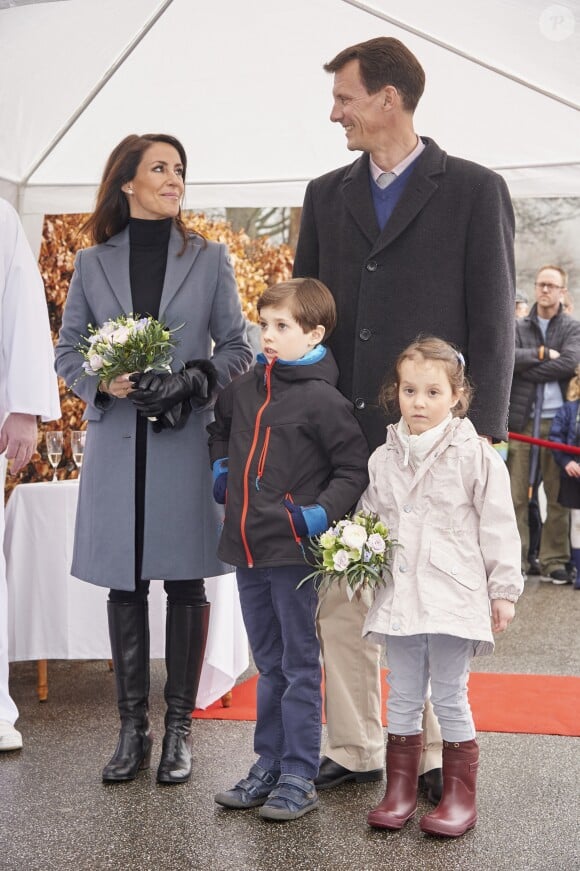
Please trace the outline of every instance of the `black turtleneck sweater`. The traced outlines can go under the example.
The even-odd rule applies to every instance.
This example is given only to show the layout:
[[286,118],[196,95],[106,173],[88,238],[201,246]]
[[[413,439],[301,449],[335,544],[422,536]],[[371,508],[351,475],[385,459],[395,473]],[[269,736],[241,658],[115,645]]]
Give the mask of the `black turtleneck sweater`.
[[134,313],[142,316],[149,315],[158,319],[161,296],[166,269],[169,240],[173,218],[158,220],[148,220],[131,218],[129,224],[130,256],[130,279],[133,309]]
[[[133,311],[136,315],[158,317],[167,261],[169,240],[173,219],[151,220],[131,218],[129,224],[130,254],[129,262],[131,291]],[[147,418],[140,414],[136,414],[136,445],[135,532],[136,582],[141,578],[145,508],[145,477],[148,424]]]

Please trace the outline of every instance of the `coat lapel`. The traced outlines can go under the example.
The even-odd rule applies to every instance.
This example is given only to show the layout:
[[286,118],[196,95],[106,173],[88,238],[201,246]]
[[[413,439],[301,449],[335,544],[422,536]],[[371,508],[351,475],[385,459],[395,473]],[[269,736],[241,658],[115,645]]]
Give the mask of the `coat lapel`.
[[350,166],[343,180],[343,194],[346,205],[356,223],[371,245],[375,242],[379,233],[379,229],[371,193],[369,173],[369,154],[364,154]]
[[183,238],[177,229],[172,228],[169,245],[167,264],[160,306],[160,317],[162,317],[170,303],[183,284],[201,249],[198,238],[190,234],[190,239],[184,252],[180,254],[183,247]]
[[434,177],[445,171],[446,154],[431,140],[425,139],[426,148],[417,159],[417,164],[408,181],[405,190],[380,236],[375,239],[375,244],[369,256],[375,255],[392,242],[402,233],[422,210],[438,188],[438,184]]
[[410,224],[421,211],[439,187],[434,177],[445,171],[446,154],[431,140],[425,138],[426,148],[417,160],[417,164],[397,205],[381,234],[379,230],[372,197],[369,173],[369,156],[365,153],[350,167],[345,176],[343,184],[343,193],[346,204],[353,218],[372,246],[369,256],[374,256],[398,237]]
[[125,230],[113,237],[99,249],[97,255],[111,289],[124,313],[129,315],[132,311],[132,303],[129,268],[129,231],[127,226]]
[[[129,230],[127,228],[107,242],[97,254],[108,282],[124,314],[130,314],[133,308],[130,282],[129,261]],[[180,255],[184,240],[178,230],[172,228],[169,244],[167,263],[160,305],[160,317],[184,282],[201,248],[200,244],[190,241],[184,253]]]

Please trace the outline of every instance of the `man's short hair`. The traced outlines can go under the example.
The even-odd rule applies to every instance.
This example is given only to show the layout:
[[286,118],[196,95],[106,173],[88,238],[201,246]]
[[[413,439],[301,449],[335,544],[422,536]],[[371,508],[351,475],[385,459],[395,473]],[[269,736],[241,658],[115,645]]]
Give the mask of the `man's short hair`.
[[540,272],[546,269],[551,269],[557,271],[561,276],[563,288],[567,288],[568,275],[566,270],[561,267],[551,264],[545,264],[538,269],[536,273],[536,279]]
[[371,95],[377,93],[386,85],[392,85],[399,91],[405,111],[414,112],[425,88],[425,73],[417,58],[403,43],[393,37],[378,37],[346,48],[340,52],[330,61],[323,66],[324,70],[330,73],[336,73],[352,60],[358,60],[361,79],[367,91]]

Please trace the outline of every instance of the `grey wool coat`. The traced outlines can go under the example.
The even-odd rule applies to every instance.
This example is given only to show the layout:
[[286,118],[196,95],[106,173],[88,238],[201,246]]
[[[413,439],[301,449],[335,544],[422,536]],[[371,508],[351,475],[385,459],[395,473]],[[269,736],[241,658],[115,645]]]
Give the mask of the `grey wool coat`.
[[[107,397],[104,404],[96,404],[98,377],[82,375],[82,357],[76,349],[89,324],[99,326],[109,319],[132,312],[129,272],[129,228],[104,243],[78,252],[56,351],[56,371],[87,405],[84,417],[88,422],[86,446],[79,491],[72,575],[98,585],[127,590],[134,590],[135,532],[135,471],[136,411],[130,400]],[[151,427],[147,437],[145,519],[142,577],[174,580],[220,575],[231,570],[216,557],[222,519],[212,497],[212,475],[208,465],[206,426],[214,418],[209,406],[191,414],[184,428],[154,433]],[[248,368],[252,355],[244,337],[245,329],[237,287],[226,247],[191,235],[185,252],[179,256],[184,241],[178,231],[172,227],[159,318],[170,328],[183,327],[174,335],[177,342],[172,367],[175,372],[188,360],[209,358],[216,367],[221,388]]]
[[514,216],[506,184],[500,176],[479,165],[445,154],[434,141],[423,138],[426,147],[417,159],[401,197],[383,231],[379,229],[372,200],[367,153],[353,163],[310,181],[306,192],[293,275],[315,277],[327,284],[337,301],[338,325],[328,342],[340,369],[339,390],[352,401],[372,451],[385,441],[387,423],[397,418],[386,416],[377,404],[378,389],[386,376],[391,376],[397,355],[421,333],[434,335],[459,345],[467,361],[467,370],[475,386],[475,396],[469,415],[479,433],[503,438],[506,434],[507,413],[514,359]]

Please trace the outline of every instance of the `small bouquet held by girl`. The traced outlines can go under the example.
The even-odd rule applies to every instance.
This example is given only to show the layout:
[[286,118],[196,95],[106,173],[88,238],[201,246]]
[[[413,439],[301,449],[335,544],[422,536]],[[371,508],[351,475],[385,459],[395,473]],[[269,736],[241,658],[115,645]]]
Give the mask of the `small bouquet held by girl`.
[[97,375],[107,386],[114,378],[127,373],[157,371],[171,372],[172,353],[175,347],[172,335],[176,332],[150,316],[142,317],[131,314],[108,320],[100,327],[89,326],[87,338],[83,336],[78,348],[84,359],[83,368],[85,375]]
[[350,600],[361,587],[369,587],[374,589],[385,584],[385,572],[389,573],[389,567],[392,557],[392,552],[397,543],[389,537],[389,530],[376,513],[360,511],[351,516],[336,522],[327,530],[321,534],[312,538],[310,544],[315,570],[301,581],[301,585],[310,579],[314,579],[314,585],[318,590],[333,583],[345,579],[347,596]]

